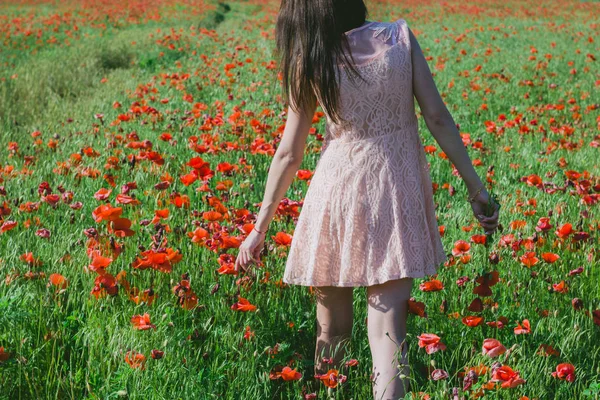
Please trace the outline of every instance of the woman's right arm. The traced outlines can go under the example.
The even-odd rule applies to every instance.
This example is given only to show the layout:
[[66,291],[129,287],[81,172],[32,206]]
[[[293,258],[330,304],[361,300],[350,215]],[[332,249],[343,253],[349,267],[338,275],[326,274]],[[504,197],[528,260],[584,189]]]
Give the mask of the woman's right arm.
[[[416,38],[409,28],[412,57],[413,75],[413,93],[419,105],[427,126],[432,135],[459,172],[467,187],[469,195],[473,195],[483,184],[474,168],[455,123],[437,89],[427,62]],[[497,210],[492,217],[479,217],[480,211],[485,209],[481,203],[487,203],[489,196],[485,188],[475,197],[476,201],[473,205],[473,210],[485,231],[493,231],[498,225],[498,217]]]

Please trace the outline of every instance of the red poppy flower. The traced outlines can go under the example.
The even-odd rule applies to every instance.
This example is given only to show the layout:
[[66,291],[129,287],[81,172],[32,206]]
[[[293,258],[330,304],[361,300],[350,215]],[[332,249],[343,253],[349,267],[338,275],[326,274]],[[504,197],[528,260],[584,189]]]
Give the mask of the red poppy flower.
[[471,240],[472,242],[477,244],[481,244],[485,245],[487,236],[484,234],[479,234],[471,236]]
[[49,283],[50,285],[58,287],[60,289],[66,289],[68,286],[68,282],[66,278],[62,275],[57,273],[54,273],[49,276]]
[[244,339],[249,340],[253,337],[255,336],[255,332],[251,330],[250,326],[246,326],[243,336]]
[[481,325],[484,321],[482,317],[478,316],[466,316],[462,318],[463,325],[464,324],[470,327],[475,327]]
[[238,295],[238,302],[232,305],[231,308],[233,310],[245,312],[252,311],[256,311],[257,307],[256,306],[251,304],[247,299],[242,297]]
[[540,231],[544,232],[549,231],[552,227],[552,226],[549,221],[550,221],[550,217],[542,217],[540,218],[539,218],[538,222],[535,228],[538,232]]
[[215,211],[207,211],[202,214],[203,219],[213,222],[216,221],[222,221],[223,219],[223,214],[219,212]]
[[532,175],[527,176],[525,182],[530,186],[537,186],[541,184],[542,182],[542,181],[541,177],[535,174],[530,174]]
[[462,255],[466,253],[470,250],[470,245],[467,241],[463,240],[457,240],[454,244],[452,251],[453,256],[458,256]]
[[111,221],[119,218],[122,212],[122,207],[113,207],[109,204],[104,204],[99,206],[93,211],[92,215],[94,219],[97,223],[104,221]]
[[296,174],[297,178],[301,180],[308,180],[313,176],[313,172],[309,170],[299,169]]
[[8,352],[4,350],[6,349],[2,346],[0,346],[0,363],[6,361],[10,358],[11,354]]
[[275,233],[277,234],[273,236],[271,236],[277,246],[288,247],[292,244],[291,243],[293,236],[285,232],[279,232]]
[[93,253],[92,258],[92,262],[88,267],[91,271],[100,272],[110,265],[112,263],[113,259],[99,255],[101,254],[97,251]]
[[427,318],[427,314],[425,310],[425,303],[416,301],[412,298],[408,300],[408,309],[409,313],[417,315],[424,318]]
[[536,256],[535,252],[531,251],[524,253],[520,258],[521,263],[525,266],[529,268],[535,265],[539,262],[539,260]]
[[350,367],[356,366],[359,363],[357,359],[352,359],[345,362],[345,366]]
[[505,365],[494,370],[492,375],[491,382],[502,382],[501,387],[504,388],[513,388],[521,384],[524,384],[526,381],[520,377],[518,372],[513,370],[509,366]]
[[97,299],[98,299],[107,295],[115,296],[118,292],[117,280],[111,275],[107,273],[103,273],[95,278],[95,285],[91,293]]
[[146,369],[145,368],[146,357],[142,354],[135,351],[130,351],[126,353],[125,360],[127,364],[128,364],[133,368],[138,368],[142,370]]
[[22,261],[26,262],[28,265],[33,266],[40,266],[43,264],[42,263],[39,258],[34,257],[32,252],[26,252],[19,257]]
[[144,269],[151,268],[166,273],[170,273],[172,270],[172,265],[182,260],[182,254],[168,247],[165,251],[148,250],[141,253],[132,264],[133,269]]
[[543,260],[548,263],[553,263],[560,258],[558,254],[553,253],[549,252],[545,252],[541,254]]
[[143,315],[135,315],[131,318],[131,322],[133,325],[134,329],[141,330],[156,329],[156,326],[150,322],[150,317],[148,313],[144,313]]
[[421,283],[419,287],[421,291],[427,292],[434,291],[439,291],[443,289],[444,288],[443,284],[440,280],[434,279],[433,278],[428,281]]
[[574,382],[575,378],[575,368],[572,364],[568,363],[561,363],[557,365],[557,366],[555,371],[551,373],[552,376],[561,380],[565,380],[569,382]]
[[170,201],[176,208],[180,208],[184,207],[188,208],[190,205],[190,201],[189,196],[185,195],[180,195],[179,193],[175,193],[175,194],[170,195]]
[[198,302],[197,296],[190,286],[190,283],[185,274],[184,274],[181,281],[177,285],[173,287],[173,292],[178,298],[178,303],[183,309],[190,310],[196,307]]
[[563,279],[561,282],[557,284],[554,284],[552,285],[553,291],[560,293],[567,293],[568,291],[568,287]]
[[339,383],[346,381],[346,376],[339,373],[337,369],[330,369],[324,374],[317,374],[313,376],[317,379],[320,379],[323,383],[323,384],[329,388],[336,388]]
[[441,338],[434,334],[425,333],[416,337],[419,339],[418,346],[421,347],[425,347],[426,353],[431,354],[436,352],[440,350],[446,350],[446,345],[441,342]]
[[517,334],[529,334],[531,333],[530,324],[528,319],[524,319],[522,322],[522,325],[518,323],[517,322],[517,327],[514,328],[514,333]]
[[111,221],[109,231],[110,232],[119,237],[128,237],[133,235],[136,233],[130,229],[132,223],[130,219],[124,218],[118,218]]
[[481,312],[483,309],[483,304],[482,300],[478,297],[474,299],[473,299],[469,306],[466,308],[470,311],[475,312]]
[[294,369],[293,369],[288,366],[287,366],[282,369],[282,370],[280,374],[281,378],[286,381],[297,380],[299,380],[302,376],[302,374]]
[[132,197],[121,193],[116,196],[116,203],[123,204],[138,205],[142,203],[138,200]]
[[507,349],[497,340],[492,338],[484,339],[483,345],[482,354],[491,357],[496,357],[500,355],[505,353]]
[[6,221],[0,225],[0,234],[2,234],[6,232],[15,228],[18,224],[16,221]]
[[112,190],[107,189],[105,188],[101,188],[94,194],[94,198],[101,201],[106,200],[110,195],[112,191]]
[[569,236],[573,231],[572,226],[572,224],[568,223],[566,223],[562,225],[555,231],[555,234],[560,238],[565,238]]

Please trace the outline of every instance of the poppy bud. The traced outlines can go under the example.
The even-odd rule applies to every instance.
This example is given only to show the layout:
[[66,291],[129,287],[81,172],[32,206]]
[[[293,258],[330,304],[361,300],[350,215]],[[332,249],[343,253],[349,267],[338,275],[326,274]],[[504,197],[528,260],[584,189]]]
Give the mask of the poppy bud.
[[489,256],[489,262],[492,264],[498,264],[500,260],[499,255],[496,253],[491,253]]
[[440,311],[445,314],[448,308],[448,303],[446,299],[444,299],[441,304],[440,307]]
[[434,381],[446,379],[450,376],[449,375],[445,370],[441,369],[436,369],[431,373],[431,377]]
[[502,363],[498,362],[500,361],[496,361],[492,364],[491,369],[491,371],[493,375],[494,371],[501,367],[502,367]]
[[154,359],[159,359],[163,358],[164,354],[164,352],[156,349],[153,349],[151,352],[151,357]]
[[96,237],[98,233],[96,229],[92,227],[93,228],[84,229],[84,233],[88,238],[92,238]]

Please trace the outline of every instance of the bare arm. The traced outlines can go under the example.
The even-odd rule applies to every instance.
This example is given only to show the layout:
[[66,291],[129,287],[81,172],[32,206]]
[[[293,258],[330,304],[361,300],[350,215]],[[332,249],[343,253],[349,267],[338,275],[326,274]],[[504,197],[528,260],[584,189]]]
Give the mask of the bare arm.
[[287,119],[282,138],[276,151],[270,166],[264,196],[255,226],[259,231],[265,231],[274,215],[281,200],[290,186],[297,171],[303,160],[305,145],[316,107],[316,99],[314,105],[311,109],[296,113],[288,106]]
[[433,136],[460,174],[467,187],[469,194],[473,193],[483,184],[474,168],[462,141],[462,139],[454,121],[438,91],[425,58],[413,32],[409,29],[412,56],[413,74],[413,91],[420,107],[427,126]]
[[[309,102],[310,106],[305,108],[295,107],[295,112],[290,105],[287,111],[287,119],[282,138],[276,151],[269,169],[265,191],[260,210],[253,230],[239,246],[239,252],[234,265],[234,269],[237,273],[241,267],[244,271],[251,262],[260,262],[260,253],[263,247],[267,229],[282,199],[289,187],[303,159],[305,146],[316,108],[316,100],[313,96],[314,101]],[[256,230],[262,231],[259,234]]]

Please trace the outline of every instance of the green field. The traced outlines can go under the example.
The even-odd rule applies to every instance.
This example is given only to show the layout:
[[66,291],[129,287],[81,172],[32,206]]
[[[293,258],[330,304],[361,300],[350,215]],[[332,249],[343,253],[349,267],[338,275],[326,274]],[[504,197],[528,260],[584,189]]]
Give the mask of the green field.
[[[267,234],[264,266],[245,275],[230,273],[239,246],[260,207],[270,163],[286,124],[274,53],[274,26],[280,2],[248,1],[221,3],[197,0],[75,1],[7,0],[0,3],[0,399],[297,399],[314,392],[318,399],[370,399],[371,362],[367,337],[365,288],[356,289],[353,343],[347,357],[359,363],[339,370],[348,380],[331,389],[312,377],[315,339],[315,299],[312,289],[281,283],[289,241],[309,183],[303,174],[293,181]],[[450,259],[435,277],[414,280],[413,299],[424,304],[425,316],[410,314],[408,330],[412,399],[448,399],[454,390],[466,399],[600,399],[600,165],[600,1],[427,1],[369,2],[370,20],[392,21],[403,17],[416,36],[479,173],[502,204],[501,228],[487,247],[476,242],[482,233],[465,198],[467,189],[429,133],[418,111],[421,138],[427,148],[442,239]],[[314,171],[326,129],[321,108],[308,140],[301,170]],[[498,361],[524,380],[506,388],[492,379]],[[447,349],[430,354],[418,346],[417,335],[437,334]],[[508,351],[497,357],[481,354],[484,339],[496,338]],[[270,374],[286,364],[303,374],[299,380],[271,379]],[[551,375],[561,363],[574,366],[574,379]],[[256,307],[245,312],[234,308],[241,297]],[[478,376],[470,388],[462,390],[470,370]],[[431,379],[435,368],[448,372],[447,379]],[[498,283],[488,283],[493,270],[498,272]],[[137,316],[151,317],[136,328]]]

